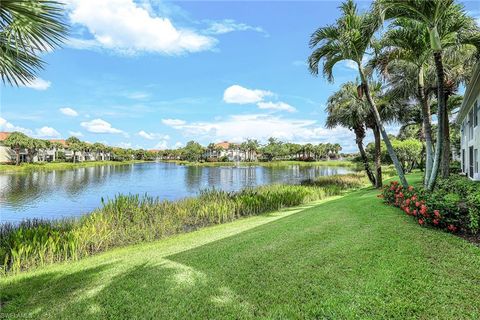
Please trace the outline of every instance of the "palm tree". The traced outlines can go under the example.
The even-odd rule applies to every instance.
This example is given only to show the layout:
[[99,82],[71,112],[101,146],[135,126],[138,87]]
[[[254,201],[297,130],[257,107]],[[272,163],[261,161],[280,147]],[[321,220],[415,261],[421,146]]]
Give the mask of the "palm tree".
[[425,83],[426,71],[429,67],[431,52],[428,33],[420,23],[402,18],[395,20],[391,25],[389,30],[385,33],[380,43],[384,50],[375,57],[370,62],[374,67],[378,68],[382,75],[388,80],[394,80],[390,82],[395,99],[399,97],[406,100],[411,98],[415,98],[421,106],[423,131],[423,136],[425,140],[425,150],[426,158],[424,183],[427,187],[433,164],[433,153],[432,130],[431,115],[429,99],[429,88]]
[[355,140],[361,156],[367,176],[373,186],[376,186],[376,179],[370,168],[369,161],[363,145],[363,141],[366,135],[366,131],[365,120],[369,112],[368,106],[358,96],[357,85],[351,81],[343,84],[339,90],[329,97],[326,110],[328,115],[326,121],[326,128],[334,128],[338,126],[346,127],[347,128],[355,133]]
[[29,162],[33,162],[35,156],[38,152],[40,150],[45,148],[45,141],[40,139],[31,138],[27,138],[26,146],[28,154],[28,158]]
[[3,83],[8,83],[11,85],[17,85],[29,83],[35,78],[37,71],[43,68],[44,64],[40,56],[44,52],[51,50],[53,48],[58,47],[65,37],[66,31],[66,25],[62,23],[63,11],[63,4],[55,1],[49,1],[27,0],[23,1],[7,0],[2,0],[0,7],[0,55],[2,58],[0,61],[0,74]]
[[16,165],[18,166],[20,163],[20,149],[26,148],[28,144],[28,139],[30,138],[26,135],[20,132],[12,132],[7,138],[4,142],[5,145],[11,148],[15,151],[16,157]]
[[51,143],[51,147],[54,148],[54,157],[53,161],[56,161],[58,157],[58,151],[59,149],[63,149],[63,147],[62,143],[61,143],[57,141]]
[[319,63],[323,60],[323,73],[329,81],[333,82],[333,68],[338,62],[346,60],[351,60],[356,63],[361,81],[361,86],[359,91],[364,94],[369,104],[376,123],[380,131],[401,182],[404,187],[408,186],[402,167],[396,155],[387,133],[384,128],[381,118],[375,103],[371,95],[368,80],[368,76],[362,64],[364,58],[370,48],[374,35],[381,25],[380,17],[374,14],[359,14],[356,6],[353,0],[347,0],[341,4],[340,8],[342,12],[342,16],[337,20],[335,24],[317,29],[311,36],[310,45],[311,49],[316,48],[309,57],[309,68],[312,74],[318,75],[319,71]]
[[73,153],[73,163],[76,163],[76,152],[82,151],[83,149],[82,142],[76,137],[72,137],[74,136],[70,137],[66,140],[66,142],[69,150],[70,149]]
[[[428,32],[430,43],[430,48],[433,56],[436,73],[437,86],[438,116],[437,142],[435,146],[435,151],[431,173],[428,180],[427,189],[433,190],[437,178],[441,160],[441,155],[445,152],[450,152],[450,150],[444,150],[445,127],[446,109],[445,71],[443,59],[445,48],[454,46],[459,48],[463,45],[473,45],[480,48],[480,38],[477,25],[474,20],[466,15],[464,8],[453,0],[378,0],[375,4],[375,10],[378,16],[388,19],[397,18],[404,18],[418,22]],[[447,162],[443,165],[450,165]]]

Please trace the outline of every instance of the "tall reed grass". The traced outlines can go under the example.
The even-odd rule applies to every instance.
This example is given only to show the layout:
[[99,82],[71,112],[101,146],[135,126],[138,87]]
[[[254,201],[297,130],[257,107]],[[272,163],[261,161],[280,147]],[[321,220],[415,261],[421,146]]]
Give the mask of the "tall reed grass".
[[229,192],[214,190],[202,191],[198,197],[174,201],[165,201],[145,195],[120,195],[103,203],[102,207],[89,214],[77,219],[49,221],[31,220],[22,222],[18,225],[4,224],[0,226],[0,272],[5,273],[13,273],[61,261],[74,260],[116,247],[156,240],[176,234],[188,232],[207,226],[232,221],[241,217],[256,215],[306,203],[339,194],[346,189],[359,187],[364,184],[364,178],[360,173],[342,176],[334,176],[305,183],[305,185],[273,185],[250,188],[237,192]]

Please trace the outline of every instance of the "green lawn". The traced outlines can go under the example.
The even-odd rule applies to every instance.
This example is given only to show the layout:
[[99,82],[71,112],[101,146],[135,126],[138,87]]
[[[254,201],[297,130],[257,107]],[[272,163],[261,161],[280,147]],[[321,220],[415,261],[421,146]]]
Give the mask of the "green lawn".
[[480,248],[457,237],[440,231],[420,227],[398,209],[386,206],[376,197],[378,191],[363,189],[343,196],[321,201],[311,205],[244,219],[151,243],[118,249],[76,262],[47,267],[37,271],[0,279],[0,294],[3,298],[0,319],[7,315],[19,317],[31,316],[40,319],[247,319],[255,318],[273,319],[407,319],[480,319]]
[[5,172],[25,172],[43,170],[65,170],[79,168],[84,167],[88,167],[106,165],[120,165],[136,163],[141,162],[146,162],[141,160],[134,160],[130,161],[93,161],[75,162],[77,163],[69,162],[58,162],[36,163],[22,163],[21,165],[17,166],[13,164],[0,164],[0,173]]

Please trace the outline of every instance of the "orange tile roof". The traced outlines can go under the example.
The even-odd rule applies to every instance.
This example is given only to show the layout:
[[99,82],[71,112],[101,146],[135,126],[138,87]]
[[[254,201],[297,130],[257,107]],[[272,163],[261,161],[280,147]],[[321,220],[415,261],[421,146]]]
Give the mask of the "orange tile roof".
[[215,144],[216,147],[220,147],[226,150],[230,148],[231,143],[228,142],[228,141],[225,141]]
[[6,140],[11,133],[12,132],[0,132],[0,141],[2,141]]
[[57,142],[61,144],[65,147],[67,146],[66,140],[62,139],[52,139],[48,141],[53,142]]

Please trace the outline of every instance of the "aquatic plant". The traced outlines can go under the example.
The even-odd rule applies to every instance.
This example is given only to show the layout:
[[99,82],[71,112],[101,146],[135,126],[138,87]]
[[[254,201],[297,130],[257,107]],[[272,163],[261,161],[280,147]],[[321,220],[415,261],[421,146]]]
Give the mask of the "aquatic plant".
[[118,195],[112,199],[104,201],[102,207],[81,218],[51,221],[41,220],[28,220],[17,225],[7,224],[0,225],[0,270],[4,273],[17,272],[61,261],[74,260],[116,247],[160,239],[176,234],[189,232],[206,226],[228,222],[243,217],[261,214],[287,207],[295,206],[342,193],[345,189],[361,187],[364,183],[366,178],[360,174],[352,174],[344,176],[327,177],[304,183],[304,185],[271,185],[245,189],[238,192],[228,192],[214,189],[200,192],[199,197],[187,198],[177,201],[167,201],[145,195]]

